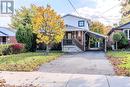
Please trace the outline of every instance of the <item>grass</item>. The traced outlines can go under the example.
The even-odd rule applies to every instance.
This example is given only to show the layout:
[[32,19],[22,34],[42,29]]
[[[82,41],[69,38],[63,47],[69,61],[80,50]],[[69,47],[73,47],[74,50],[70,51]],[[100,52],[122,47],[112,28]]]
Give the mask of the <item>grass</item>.
[[44,55],[44,53],[40,52],[35,52],[33,53],[26,53],[16,54],[4,56],[0,56],[0,70],[3,71],[33,71],[38,69],[41,64],[49,62],[56,59],[64,53],[58,52],[52,52],[48,54],[50,55]]
[[111,52],[107,52],[108,60],[109,58],[112,63],[116,68],[115,71],[116,69],[118,74],[123,74],[124,76],[124,74],[128,76],[129,75],[130,77],[130,52],[126,51],[109,51]]

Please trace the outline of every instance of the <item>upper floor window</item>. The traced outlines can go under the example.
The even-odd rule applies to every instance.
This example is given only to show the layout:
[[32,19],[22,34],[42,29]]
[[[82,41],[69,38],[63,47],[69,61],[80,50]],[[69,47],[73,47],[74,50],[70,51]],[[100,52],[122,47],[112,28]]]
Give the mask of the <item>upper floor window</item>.
[[85,25],[85,23],[83,19],[82,21],[78,21],[78,27],[84,27]]
[[123,31],[128,39],[129,41],[130,39],[130,29],[124,29]]

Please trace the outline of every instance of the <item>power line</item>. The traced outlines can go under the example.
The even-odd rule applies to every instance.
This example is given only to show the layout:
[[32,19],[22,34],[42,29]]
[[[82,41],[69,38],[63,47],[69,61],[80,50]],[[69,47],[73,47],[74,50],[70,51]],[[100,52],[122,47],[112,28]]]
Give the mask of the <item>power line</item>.
[[[79,12],[77,11],[71,0],[68,0],[68,1],[77,14],[80,16]],[[108,9],[102,13],[102,15],[106,13],[114,8],[120,4],[120,1],[119,3]],[[103,16],[99,16],[98,18],[101,18],[109,20],[121,20],[119,19],[113,19],[107,18]],[[127,19],[126,17],[125,19]]]
[[77,14],[80,16],[80,15],[73,4],[72,4],[71,0],[68,0],[68,1]]
[[101,14],[104,14],[109,11],[111,10],[120,4],[120,1],[119,3],[108,9]]

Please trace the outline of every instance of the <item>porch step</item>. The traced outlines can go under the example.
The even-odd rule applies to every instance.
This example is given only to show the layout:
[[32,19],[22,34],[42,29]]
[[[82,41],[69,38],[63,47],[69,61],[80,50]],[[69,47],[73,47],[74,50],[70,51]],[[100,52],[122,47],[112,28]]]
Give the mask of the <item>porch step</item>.
[[63,52],[82,52],[82,50],[78,47],[75,45],[65,45],[67,46],[63,46],[62,49]]

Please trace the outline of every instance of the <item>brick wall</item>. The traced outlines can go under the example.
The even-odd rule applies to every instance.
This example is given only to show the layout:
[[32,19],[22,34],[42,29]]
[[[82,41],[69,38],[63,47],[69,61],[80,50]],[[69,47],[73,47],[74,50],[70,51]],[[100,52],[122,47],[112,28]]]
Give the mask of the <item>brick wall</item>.
[[14,36],[9,36],[7,39],[7,43],[8,43],[12,44],[17,43],[16,37]]

